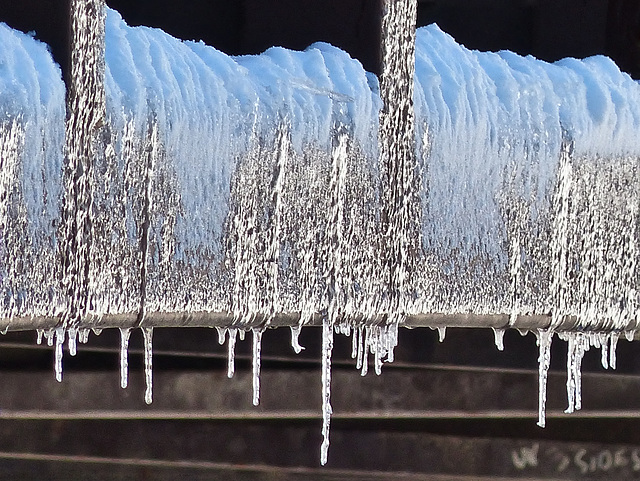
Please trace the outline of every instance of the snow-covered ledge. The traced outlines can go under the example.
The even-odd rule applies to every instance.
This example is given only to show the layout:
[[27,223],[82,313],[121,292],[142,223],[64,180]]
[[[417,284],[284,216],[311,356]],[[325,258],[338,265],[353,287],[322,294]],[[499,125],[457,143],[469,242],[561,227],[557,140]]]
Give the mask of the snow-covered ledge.
[[0,102],[6,114],[0,119],[0,287],[0,328],[37,329],[56,347],[56,373],[61,380],[63,344],[68,340],[70,352],[94,328],[121,327],[124,381],[129,329],[142,327],[146,340],[149,389],[145,397],[150,402],[152,328],[162,326],[216,326],[231,355],[237,332],[252,331],[254,346],[254,401],[259,401],[260,336],[266,327],[291,326],[294,349],[301,325],[323,325],[324,461],[328,442],[331,352],[334,331],[352,335],[359,367],[366,370],[368,353],[373,354],[376,371],[393,358],[398,326],[471,327],[494,327],[499,347],[504,327],[535,329],[540,347],[540,425],[544,424],[545,385],[551,341],[556,332],[568,340],[569,411],[580,407],[579,368],[585,349],[601,347],[605,366],[615,366],[615,345],[622,332],[632,337],[638,322],[638,247],[640,228],[640,87],[606,58],[568,59],[552,64],[508,52],[488,53],[468,51],[434,25],[412,32],[415,2],[390,2],[386,10],[382,78],[378,80],[345,52],[321,42],[300,53],[275,47],[257,56],[230,57],[201,43],[182,42],[156,29],[128,27],[116,11],[106,10],[104,45],[100,44],[101,2],[78,0],[77,7],[75,80],[67,94],[67,120],[65,132],[65,91],[59,70],[42,44],[0,25],[1,52]]

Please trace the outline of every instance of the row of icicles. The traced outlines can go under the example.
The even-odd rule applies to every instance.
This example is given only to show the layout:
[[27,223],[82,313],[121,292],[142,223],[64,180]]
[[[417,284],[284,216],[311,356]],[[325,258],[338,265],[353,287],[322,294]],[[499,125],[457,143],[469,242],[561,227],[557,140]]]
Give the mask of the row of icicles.
[[[323,420],[321,454],[321,462],[323,466],[327,461],[329,442],[329,428],[332,411],[330,402],[331,362],[334,332],[352,337],[352,348],[351,357],[356,360],[356,366],[364,377],[369,372],[369,354],[373,354],[373,366],[376,374],[380,376],[383,363],[394,361],[394,350],[398,340],[398,324],[383,326],[354,326],[344,323],[334,325],[325,321],[323,328],[322,388],[323,394],[322,410]],[[616,369],[616,347],[621,332],[559,332],[558,337],[568,343],[567,369],[567,390],[568,406],[565,412],[570,413],[581,408],[581,365],[584,354],[592,347],[601,349],[601,362],[604,369]],[[91,329],[61,328],[37,330],[37,343],[41,344],[44,338],[49,346],[55,346],[55,377],[58,382],[62,381],[62,364],[64,343],[67,339],[69,355],[75,356],[78,342],[86,345]],[[544,428],[547,382],[551,353],[551,344],[554,330],[536,330],[537,344],[539,348],[539,408],[538,425]],[[227,377],[232,378],[235,371],[235,347],[237,339],[244,340],[247,330],[239,328],[217,328],[219,345],[227,344],[228,352]],[[260,398],[260,385],[261,345],[264,328],[250,328],[253,336],[252,370],[253,374],[253,405],[258,406]],[[141,327],[144,343],[145,389],[145,403],[152,404],[152,349],[153,327]],[[128,354],[129,340],[132,328],[120,328],[121,339],[120,352],[120,369],[121,387],[126,388],[128,384]],[[291,327],[291,344],[294,351],[299,354],[304,348],[298,343],[302,325]],[[496,347],[502,352],[504,348],[504,329],[494,329]],[[437,327],[439,340],[443,343],[446,333],[446,327]],[[623,331],[627,340],[633,340],[635,331]],[[93,329],[94,334],[100,335],[101,329]]]

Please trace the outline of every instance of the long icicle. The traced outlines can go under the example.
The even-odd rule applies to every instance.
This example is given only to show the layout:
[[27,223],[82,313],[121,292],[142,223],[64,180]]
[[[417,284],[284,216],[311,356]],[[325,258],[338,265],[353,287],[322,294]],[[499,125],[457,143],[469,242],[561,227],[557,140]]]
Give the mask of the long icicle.
[[260,399],[260,379],[261,357],[261,344],[263,329],[261,328],[252,328],[253,336],[253,367],[253,405],[258,407]]
[[120,368],[121,388],[127,388],[128,382],[128,351],[129,341],[131,330],[130,328],[121,328],[120,331],[121,336],[120,357]]
[[227,377],[231,379],[234,375],[235,369],[235,348],[238,330],[237,328],[230,328],[228,332],[228,342]]
[[541,427],[545,427],[546,421],[546,408],[547,386],[548,371],[550,366],[551,350],[551,346],[553,335],[553,330],[538,330],[537,335],[537,343],[539,347],[539,356],[538,360],[539,364],[539,415],[537,424]]
[[152,347],[153,327],[143,327],[142,331],[144,342],[145,379],[146,383],[145,397],[145,401],[147,404],[151,404],[153,399],[153,386],[152,353],[153,349]]
[[333,344],[333,329],[331,321],[328,316],[323,319],[322,376],[322,412],[323,418],[322,433],[323,439],[321,447],[321,464],[324,465],[327,463],[329,443],[330,422],[332,413],[332,409],[330,401],[331,381],[331,364]]
[[57,328],[55,331],[55,377],[58,382],[62,382],[63,372],[63,366],[62,362],[63,358],[63,349],[65,337],[65,328]]

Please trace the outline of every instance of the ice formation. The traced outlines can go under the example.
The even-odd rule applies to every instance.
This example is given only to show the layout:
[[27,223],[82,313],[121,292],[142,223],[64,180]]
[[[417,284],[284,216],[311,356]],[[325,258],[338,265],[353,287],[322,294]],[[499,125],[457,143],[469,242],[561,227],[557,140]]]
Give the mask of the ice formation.
[[[147,403],[152,401],[152,328],[144,324],[149,316],[182,313],[230,313],[228,326],[218,331],[220,345],[227,341],[229,377],[233,376],[236,337],[253,334],[253,403],[259,403],[261,333],[281,314],[294,314],[299,320],[292,328],[292,348],[298,353],[301,326],[322,319],[322,463],[327,462],[330,418],[331,360],[334,332],[352,336],[352,358],[364,376],[371,366],[379,374],[384,361],[392,362],[398,327],[410,316],[486,314],[507,316],[510,322],[495,328],[496,347],[502,350],[504,330],[524,316],[549,316],[550,324],[538,333],[540,377],[539,425],[545,424],[546,383],[552,338],[557,333],[568,343],[567,387],[568,411],[581,408],[581,361],[586,349],[601,348],[603,367],[615,368],[615,346],[621,333],[631,337],[638,321],[638,241],[639,229],[640,87],[606,58],[567,59],[551,64],[508,52],[486,53],[467,50],[434,25],[416,31],[414,56],[412,36],[384,37],[386,59],[380,82],[345,52],[320,42],[299,53],[275,47],[257,56],[231,57],[201,43],[179,41],[156,29],[128,26],[116,11],[106,10],[104,52],[104,99],[87,96],[82,102],[104,103],[105,121],[81,117],[82,152],[65,147],[65,91],[60,72],[42,43],[0,24],[0,319],[39,318],[64,319],[56,328],[38,332],[38,340],[55,346],[55,374],[61,380],[64,341],[72,353],[89,333],[80,324],[100,329],[108,315],[136,319],[121,331],[121,386],[127,387],[127,350],[131,327],[143,328]],[[405,22],[416,14],[391,8],[382,23]],[[445,340],[445,325],[437,325],[440,341]],[[78,133],[67,123],[67,138]],[[80,17],[75,28],[87,28]]]
[[36,316],[59,314],[60,296],[56,283],[60,270],[56,249],[58,238],[57,226],[60,212],[65,124],[65,88],[60,67],[54,63],[45,45],[25,34],[11,29],[0,22],[0,297],[0,318],[5,319],[27,314]]
[[124,390],[128,385],[128,349],[131,330],[130,328],[121,328],[120,331],[121,338],[120,355],[120,370],[121,386]]

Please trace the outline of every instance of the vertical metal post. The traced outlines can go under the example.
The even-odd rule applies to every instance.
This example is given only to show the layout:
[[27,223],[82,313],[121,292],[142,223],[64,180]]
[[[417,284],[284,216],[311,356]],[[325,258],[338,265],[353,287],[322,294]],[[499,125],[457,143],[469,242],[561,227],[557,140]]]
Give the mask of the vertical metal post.
[[380,114],[379,141],[380,151],[380,164],[383,177],[382,210],[385,267],[386,283],[389,289],[387,296],[389,300],[388,313],[402,315],[407,293],[407,280],[414,268],[420,245],[418,224],[420,211],[418,206],[413,97],[415,62],[415,36],[417,9],[417,0],[382,0],[380,92],[384,106]]
[[106,114],[104,85],[105,0],[71,0],[69,9],[70,21],[70,63],[67,78],[67,114],[65,140],[64,196],[61,228],[62,288],[68,304],[63,321],[66,327],[76,325],[90,307],[90,274],[92,225],[92,187],[95,182],[93,168],[96,143],[103,129]]

